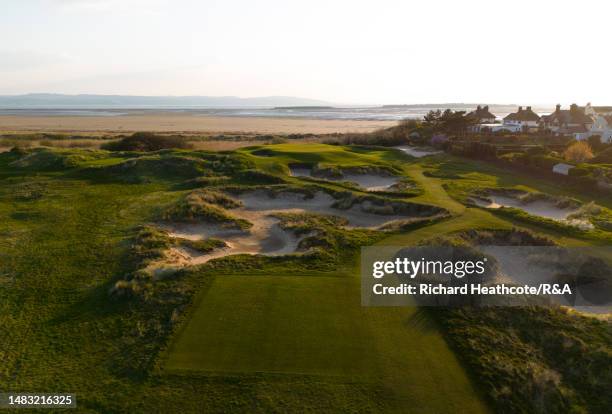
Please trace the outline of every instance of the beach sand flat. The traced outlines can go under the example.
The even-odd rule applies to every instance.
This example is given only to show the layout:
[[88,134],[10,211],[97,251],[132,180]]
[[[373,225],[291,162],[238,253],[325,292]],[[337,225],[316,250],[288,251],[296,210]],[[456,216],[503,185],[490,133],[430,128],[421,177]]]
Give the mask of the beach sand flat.
[[286,134],[295,133],[306,133],[323,134],[339,132],[367,132],[395,125],[397,121],[343,120],[311,119],[295,118],[231,117],[207,116],[158,112],[145,114],[131,114],[112,116],[28,116],[0,115],[0,131],[39,132],[95,132],[118,133],[140,131],[169,132],[248,133]]

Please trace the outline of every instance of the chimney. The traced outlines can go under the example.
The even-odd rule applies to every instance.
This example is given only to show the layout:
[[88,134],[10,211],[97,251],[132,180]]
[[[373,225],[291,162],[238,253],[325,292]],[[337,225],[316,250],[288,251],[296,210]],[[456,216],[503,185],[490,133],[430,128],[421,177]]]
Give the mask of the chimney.
[[556,112],[560,112],[561,108],[561,106],[562,105],[558,104],[556,106]]
[[489,110],[489,106],[487,104],[484,108],[485,111],[488,111]]
[[576,112],[578,108],[577,104],[573,103],[572,105],[571,103],[570,109],[572,112]]
[[532,111],[532,107],[531,106],[527,106],[527,111]]
[[523,107],[521,106],[519,106],[518,111],[518,112],[522,112],[523,111]]
[[481,111],[481,107],[479,104],[477,107],[477,112],[480,112]]

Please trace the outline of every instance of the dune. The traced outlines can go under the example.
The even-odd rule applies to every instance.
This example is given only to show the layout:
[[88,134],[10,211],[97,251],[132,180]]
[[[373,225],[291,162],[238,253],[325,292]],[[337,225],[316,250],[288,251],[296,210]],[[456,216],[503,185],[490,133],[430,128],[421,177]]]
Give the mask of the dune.
[[273,197],[261,189],[240,194],[236,198],[242,202],[243,207],[231,210],[232,216],[247,220],[254,225],[248,230],[233,229],[214,224],[199,223],[195,224],[183,223],[161,224],[160,227],[168,232],[171,237],[193,240],[216,238],[224,240],[228,246],[209,253],[201,253],[185,248],[173,248],[172,256],[178,259],[155,264],[159,267],[177,268],[205,263],[213,259],[238,254],[261,254],[271,256],[291,254],[298,251],[299,243],[305,236],[297,236],[292,232],[282,229],[279,225],[279,219],[273,216],[276,213],[312,213],[338,216],[347,219],[349,228],[369,228],[376,229],[393,221],[406,219],[410,216],[395,214],[377,214],[367,211],[372,206],[368,200],[347,209],[337,209],[332,206],[336,200],[329,194],[319,191],[311,198],[296,192],[281,193]]

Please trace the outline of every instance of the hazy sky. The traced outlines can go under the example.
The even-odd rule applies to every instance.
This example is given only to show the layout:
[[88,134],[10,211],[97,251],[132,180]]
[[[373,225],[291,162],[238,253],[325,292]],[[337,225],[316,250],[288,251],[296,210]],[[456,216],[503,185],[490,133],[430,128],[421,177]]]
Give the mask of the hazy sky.
[[307,0],[0,0],[0,95],[36,92],[164,95],[220,95],[253,96],[286,95],[323,99],[340,103],[400,103],[485,102],[530,104],[562,102],[612,104],[610,26],[612,11],[611,1],[517,0],[415,0],[411,1]]

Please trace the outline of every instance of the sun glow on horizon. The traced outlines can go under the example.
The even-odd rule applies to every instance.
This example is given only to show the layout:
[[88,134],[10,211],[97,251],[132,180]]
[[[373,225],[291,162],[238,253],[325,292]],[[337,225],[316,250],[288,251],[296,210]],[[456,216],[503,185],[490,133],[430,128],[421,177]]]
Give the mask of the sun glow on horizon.
[[425,1],[409,2],[327,1],[289,2],[277,0],[250,2],[243,0],[218,1],[120,0],[31,0],[4,4],[0,21],[0,95],[37,92],[151,95],[266,96],[298,96],[348,104],[393,104],[449,102],[486,102],[528,104],[581,103],[612,104],[612,85],[608,80],[608,22],[612,5],[591,0],[571,4],[554,1]]

